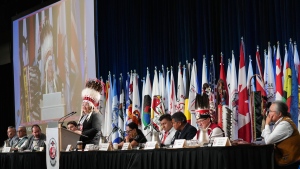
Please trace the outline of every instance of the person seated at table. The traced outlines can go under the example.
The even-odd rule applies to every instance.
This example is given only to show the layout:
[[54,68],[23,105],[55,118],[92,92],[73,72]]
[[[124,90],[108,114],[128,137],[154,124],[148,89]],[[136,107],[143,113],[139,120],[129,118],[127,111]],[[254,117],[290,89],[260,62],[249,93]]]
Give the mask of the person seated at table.
[[162,127],[162,131],[160,137],[161,142],[161,146],[168,145],[170,145],[173,137],[174,137],[176,131],[173,127],[171,115],[169,114],[165,114],[161,115],[159,119],[160,123],[160,124]]
[[193,139],[196,134],[197,130],[196,128],[188,123],[187,124],[186,116],[181,112],[176,112],[171,116],[172,120],[172,123],[175,130],[177,130],[171,142],[171,144],[174,144],[175,140],[178,139],[184,139],[189,140]]
[[9,126],[7,130],[7,133],[8,139],[4,141],[4,147],[10,147],[16,143],[18,138],[17,134],[16,136],[16,131],[15,127],[11,126]]
[[196,139],[198,140],[201,133],[202,132],[204,132],[201,130],[206,130],[209,137],[209,140],[214,140],[215,137],[225,137],[225,134],[221,127],[217,124],[216,123],[212,123],[211,117],[208,109],[199,109],[201,110],[196,110],[197,114],[196,117],[197,121],[196,122],[199,128],[196,135],[194,139]]
[[19,126],[17,132],[18,137],[18,141],[12,146],[12,149],[16,150],[25,146],[26,142],[28,139],[27,134],[26,127],[22,126]]
[[69,121],[67,124],[67,129],[73,131],[77,131],[78,130],[77,125],[78,124],[74,121]]
[[146,143],[147,141],[147,140],[143,133],[139,128],[138,130],[138,125],[136,123],[132,122],[130,122],[126,127],[126,131],[125,131],[127,135],[125,138],[125,140],[118,144],[118,148],[122,148],[122,147],[125,141],[126,143],[130,142],[131,146],[132,147],[136,147],[140,144],[138,143]]
[[35,124],[31,127],[32,134],[28,139],[25,144],[24,147],[20,148],[23,150],[29,150],[33,151],[32,150],[36,151],[39,150],[40,147],[44,147],[45,150],[45,145],[44,141],[46,141],[46,136],[45,134],[41,132],[41,129],[39,125]]
[[[267,114],[265,128],[262,132],[262,136],[266,144],[275,144],[275,149],[274,153],[275,161],[275,169],[298,169],[299,164],[300,160],[300,135],[298,130],[295,124],[290,117],[292,117],[288,111],[288,107],[285,102],[279,101],[274,101],[271,105]],[[271,129],[270,125],[271,121],[275,123]]]

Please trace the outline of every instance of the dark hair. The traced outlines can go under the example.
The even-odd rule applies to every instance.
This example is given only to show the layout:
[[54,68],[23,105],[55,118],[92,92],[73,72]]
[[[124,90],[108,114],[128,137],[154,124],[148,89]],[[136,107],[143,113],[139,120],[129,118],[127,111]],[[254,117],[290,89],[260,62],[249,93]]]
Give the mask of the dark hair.
[[278,100],[275,101],[271,103],[276,105],[276,112],[278,115],[280,111],[282,113],[282,117],[283,116],[291,117],[290,113],[288,111],[288,107],[286,103],[282,101]]
[[67,124],[67,125],[72,124],[76,127],[77,127],[77,123],[74,121],[69,121]]
[[179,111],[179,112],[174,113],[171,118],[174,119],[175,122],[181,122],[185,124],[186,123],[187,123],[186,117],[183,113]]
[[163,121],[161,120],[165,119],[169,121],[172,121],[172,119],[170,114],[164,114],[160,116],[159,121]]
[[135,123],[133,122],[128,123],[127,125],[130,129],[134,129],[138,130],[138,125]]
[[34,124],[33,126],[32,124],[31,130],[32,132],[34,127],[40,128],[39,129],[41,132],[41,129],[39,125],[38,124]]
[[8,126],[8,129],[12,129],[16,130],[14,126]]

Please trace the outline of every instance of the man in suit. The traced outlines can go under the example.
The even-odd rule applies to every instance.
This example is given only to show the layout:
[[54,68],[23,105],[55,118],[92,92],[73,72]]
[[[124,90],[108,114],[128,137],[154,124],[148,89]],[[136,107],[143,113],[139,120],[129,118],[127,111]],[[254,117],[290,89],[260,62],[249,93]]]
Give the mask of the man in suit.
[[185,115],[181,112],[177,112],[172,115],[172,123],[175,130],[177,130],[173,139],[172,140],[171,144],[174,144],[174,141],[177,139],[184,139],[189,140],[193,139],[197,132],[197,129],[193,126],[188,123],[187,122]]
[[22,149],[25,150],[32,150],[30,151],[35,150],[35,151],[40,149],[38,148],[40,147],[44,147],[45,150],[45,145],[44,141],[46,141],[46,135],[41,132],[41,129],[39,125],[35,124],[31,127],[32,134],[28,139],[26,143]]

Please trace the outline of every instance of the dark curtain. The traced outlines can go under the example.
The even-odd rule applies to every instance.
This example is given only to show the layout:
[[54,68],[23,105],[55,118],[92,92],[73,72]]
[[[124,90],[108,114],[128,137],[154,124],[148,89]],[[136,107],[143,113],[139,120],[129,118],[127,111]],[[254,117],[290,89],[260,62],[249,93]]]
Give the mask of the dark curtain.
[[168,67],[173,66],[175,79],[177,79],[178,63],[185,63],[187,59],[191,63],[194,58],[197,62],[199,84],[201,81],[201,74],[203,55],[207,57],[207,66],[212,54],[214,57],[216,72],[216,80],[219,80],[219,73],[220,53],[222,52],[224,56],[225,69],[227,69],[228,58],[231,58],[231,52],[234,50],[237,70],[239,61],[239,47],[242,36],[245,44],[245,55],[247,67],[250,54],[253,60],[252,64],[255,71],[255,55],[257,44],[260,49],[261,60],[263,61],[263,50],[267,48],[268,42],[277,46],[277,41],[280,41],[280,48],[282,60],[284,56],[284,43],[288,44],[291,37],[293,41],[300,42],[300,1],[296,0],[266,0],[262,1],[256,0],[176,0],[169,1],[165,0],[105,0],[103,1],[96,1],[96,31],[98,76],[107,79],[108,71],[110,71],[118,77],[119,73],[123,73],[123,77],[128,71],[135,70],[142,77],[146,76],[146,68],[149,67],[152,80],[154,67],[157,66],[158,70],[161,70],[161,66]]

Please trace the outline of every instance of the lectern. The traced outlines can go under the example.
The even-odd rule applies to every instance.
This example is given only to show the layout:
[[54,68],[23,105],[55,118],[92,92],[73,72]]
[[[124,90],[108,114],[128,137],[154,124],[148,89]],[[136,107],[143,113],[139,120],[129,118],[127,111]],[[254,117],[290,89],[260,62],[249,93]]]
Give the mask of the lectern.
[[45,145],[46,143],[46,155],[47,165],[47,169],[59,169],[59,162],[60,152],[65,150],[70,143],[73,147],[75,147],[81,135],[66,129],[62,128],[60,124],[57,125],[59,126],[52,128],[46,128],[46,135],[47,139]]

